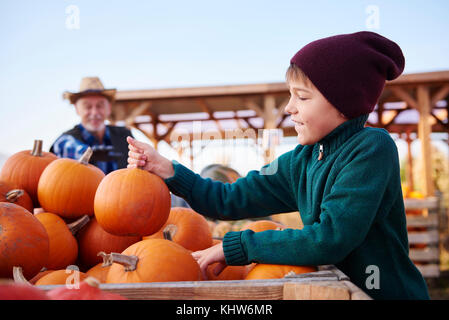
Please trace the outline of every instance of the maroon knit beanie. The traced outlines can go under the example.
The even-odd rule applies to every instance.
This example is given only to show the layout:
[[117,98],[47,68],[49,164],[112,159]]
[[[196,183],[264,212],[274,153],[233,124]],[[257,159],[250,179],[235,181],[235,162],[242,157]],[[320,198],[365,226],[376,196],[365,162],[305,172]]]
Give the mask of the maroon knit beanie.
[[329,102],[347,117],[351,119],[361,115],[370,113],[374,108],[384,87],[386,80],[392,80],[398,77],[404,69],[405,59],[399,46],[394,42],[376,33],[364,31],[355,33],[332,36],[314,41],[305,46],[293,56],[290,62],[301,69]]

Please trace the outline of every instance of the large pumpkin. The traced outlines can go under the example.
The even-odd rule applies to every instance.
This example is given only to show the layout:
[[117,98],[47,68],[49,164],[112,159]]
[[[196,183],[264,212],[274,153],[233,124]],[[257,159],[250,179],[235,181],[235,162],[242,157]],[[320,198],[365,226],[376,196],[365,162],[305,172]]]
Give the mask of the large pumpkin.
[[189,250],[194,251],[202,250],[212,246],[212,233],[210,229],[209,224],[205,218],[190,208],[174,207],[171,210],[167,221],[161,229],[156,233],[150,236],[144,237],[144,239],[163,239],[165,234],[166,239],[168,234],[168,240],[171,240]]
[[78,218],[84,215],[92,216],[94,212],[94,200],[96,189],[105,175],[101,170],[88,162],[92,153],[90,146],[78,161],[73,159],[63,158],[54,161],[49,165],[45,169],[42,173],[38,186],[38,196],[40,204],[45,211],[56,213],[64,218],[71,219]]
[[12,184],[8,182],[0,181],[0,202],[8,202],[16,204],[23,207],[32,213],[34,209],[33,203],[29,195],[24,189],[16,188]]
[[107,253],[114,252],[122,252],[131,245],[141,240],[141,237],[137,236],[119,236],[108,233],[98,224],[95,217],[93,217],[86,226],[79,231],[76,237],[78,241],[79,251],[79,260],[82,266],[86,268],[90,268],[99,263],[102,262],[102,258],[97,254],[102,251]]
[[83,216],[77,221],[69,225],[67,225],[63,219],[57,215],[52,213],[45,212],[34,215],[42,224],[45,228],[49,237],[50,244],[49,249],[49,258],[45,268],[55,270],[62,269],[72,264],[76,261],[78,254],[78,245],[74,235],[81,227],[87,223],[89,219],[87,215]]
[[285,277],[288,274],[292,272],[296,274],[307,273],[313,272],[317,271],[317,268],[312,266],[298,266],[288,265],[266,264],[262,264],[260,263],[255,265],[245,278],[245,280],[264,279],[276,279]]
[[50,163],[59,158],[52,153],[42,151],[42,140],[35,140],[34,145],[32,150],[21,151],[8,158],[4,164],[0,173],[0,180],[11,183],[13,185],[25,190],[31,198],[35,207],[39,207],[37,192],[38,183],[42,172]]
[[43,225],[27,210],[20,206],[10,203],[0,202],[0,278],[12,278],[13,266],[20,266],[23,270],[24,276],[29,279],[36,275],[48,262],[49,252],[49,239],[46,231]]
[[158,231],[164,224],[169,216],[170,208],[170,194],[167,186],[161,178],[140,168],[126,168],[114,171],[108,174],[99,185],[95,197],[95,215],[98,222],[105,231],[115,235],[126,236],[145,236],[150,235]]
[[151,239],[147,240],[143,240],[132,245],[120,254],[116,253],[112,253],[108,255],[111,262],[113,263],[109,270],[107,277],[107,283],[127,283],[150,282],[187,281],[198,281],[202,279],[202,274],[198,264],[187,249],[171,241],[163,239]]

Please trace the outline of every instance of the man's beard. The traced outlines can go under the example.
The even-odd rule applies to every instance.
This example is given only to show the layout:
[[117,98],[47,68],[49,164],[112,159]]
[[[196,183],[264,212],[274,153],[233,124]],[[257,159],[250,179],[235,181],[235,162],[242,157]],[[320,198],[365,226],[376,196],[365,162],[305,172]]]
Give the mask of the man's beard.
[[97,126],[95,126],[89,123],[84,124],[84,126],[87,130],[91,132],[96,132],[94,133],[101,131],[105,128],[105,124],[104,122]]

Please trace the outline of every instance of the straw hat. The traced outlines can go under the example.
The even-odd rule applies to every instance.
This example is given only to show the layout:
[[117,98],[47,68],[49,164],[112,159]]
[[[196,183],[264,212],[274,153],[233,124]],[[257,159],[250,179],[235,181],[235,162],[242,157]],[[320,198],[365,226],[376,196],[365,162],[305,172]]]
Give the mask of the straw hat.
[[66,99],[70,101],[70,103],[75,104],[76,100],[83,96],[90,95],[104,95],[111,103],[115,100],[116,89],[105,89],[101,81],[98,77],[84,77],[81,81],[80,88],[79,92],[74,93],[66,91],[63,94],[63,99]]

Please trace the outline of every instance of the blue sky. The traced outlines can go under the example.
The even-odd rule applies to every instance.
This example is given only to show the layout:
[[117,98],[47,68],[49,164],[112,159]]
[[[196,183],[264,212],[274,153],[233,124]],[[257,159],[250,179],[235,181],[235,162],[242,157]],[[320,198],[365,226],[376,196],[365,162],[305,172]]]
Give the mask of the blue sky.
[[[9,154],[29,148],[34,138],[44,139],[44,148],[48,149],[57,136],[77,123],[78,119],[73,110],[61,97],[64,90],[77,91],[81,77],[98,74],[106,86],[121,89],[143,89],[272,82],[283,81],[290,57],[305,44],[316,39],[336,34],[367,30],[375,31],[394,40],[402,47],[406,60],[405,73],[449,70],[449,41],[447,40],[449,1],[393,1],[357,0],[335,1],[242,1],[81,1],[77,0],[61,1],[1,0],[0,5],[0,38],[2,43],[0,53],[0,133],[3,138],[0,144],[0,153]],[[79,10],[79,29],[68,29],[65,23],[69,16],[65,9],[74,4]],[[370,29],[366,23],[370,14],[365,11],[371,4],[379,9],[379,29]]]

